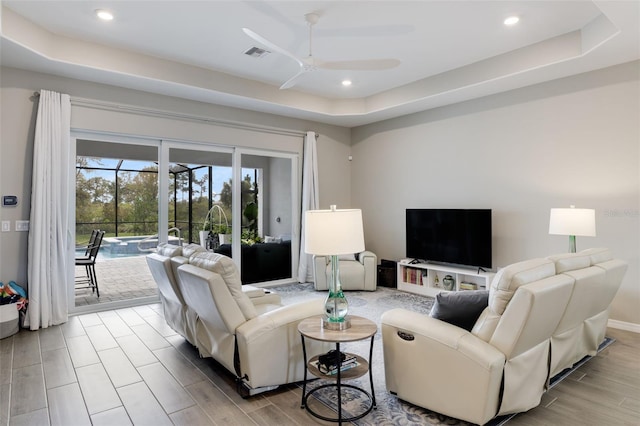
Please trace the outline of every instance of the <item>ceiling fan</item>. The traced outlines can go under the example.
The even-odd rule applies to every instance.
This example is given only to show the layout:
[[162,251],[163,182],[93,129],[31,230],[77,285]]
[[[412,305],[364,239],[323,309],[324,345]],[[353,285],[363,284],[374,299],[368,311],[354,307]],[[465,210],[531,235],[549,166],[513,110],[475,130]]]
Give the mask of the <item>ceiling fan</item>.
[[382,59],[339,61],[321,61],[312,56],[312,29],[319,19],[319,14],[315,13],[307,13],[305,19],[309,28],[309,55],[305,58],[300,58],[287,50],[271,42],[262,36],[247,28],[242,28],[243,32],[262,45],[274,52],[277,52],[290,58],[297,62],[300,68],[298,72],[280,86],[280,89],[287,89],[293,87],[296,83],[299,77],[306,73],[319,69],[338,70],[384,70],[396,67],[401,63],[396,59]]

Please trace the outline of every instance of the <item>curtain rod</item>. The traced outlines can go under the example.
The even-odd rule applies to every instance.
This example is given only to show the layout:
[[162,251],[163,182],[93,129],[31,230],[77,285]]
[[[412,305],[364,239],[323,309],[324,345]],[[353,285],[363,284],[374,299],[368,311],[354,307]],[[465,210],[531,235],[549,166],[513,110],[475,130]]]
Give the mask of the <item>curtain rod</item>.
[[[306,132],[267,126],[249,124],[235,121],[218,119],[209,117],[168,111],[136,106],[89,99],[76,97],[71,97],[71,105],[99,109],[109,111],[114,111],[125,112],[147,116],[163,118],[179,119],[196,122],[202,122],[232,128],[289,136],[304,137]],[[40,92],[34,92],[31,99],[40,97]]]

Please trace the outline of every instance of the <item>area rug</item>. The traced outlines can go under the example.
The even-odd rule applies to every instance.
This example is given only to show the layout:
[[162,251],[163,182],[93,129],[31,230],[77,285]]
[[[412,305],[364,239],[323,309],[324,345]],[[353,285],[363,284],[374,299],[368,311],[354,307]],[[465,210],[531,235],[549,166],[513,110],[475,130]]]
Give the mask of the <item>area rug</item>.
[[[378,330],[374,338],[374,348],[371,362],[377,408],[361,419],[354,421],[353,424],[365,426],[393,426],[400,425],[404,426],[425,425],[430,426],[453,425],[467,426],[471,424],[436,413],[403,401],[388,392],[385,385],[385,380],[380,318],[385,311],[399,307],[425,314],[430,312],[434,298],[409,293],[379,286],[376,292],[352,291],[346,292],[350,314],[365,317],[377,323]],[[312,298],[325,298],[327,293],[314,291],[312,283],[277,286],[272,289],[282,296],[283,303],[288,304]],[[362,413],[369,401],[360,393],[343,387],[343,416],[348,417]],[[334,388],[317,390],[313,396],[328,407],[336,408],[337,398]],[[370,339],[364,341],[349,343],[344,350],[366,356],[368,352]],[[571,369],[567,369],[552,379],[552,387],[589,359],[591,357],[586,357]],[[370,392],[370,386],[368,374],[358,379],[350,380],[349,383]],[[494,418],[488,425],[499,426],[505,424],[516,415]],[[307,385],[309,390],[332,382],[318,378]],[[599,351],[612,343],[614,339],[606,339],[600,347]]]

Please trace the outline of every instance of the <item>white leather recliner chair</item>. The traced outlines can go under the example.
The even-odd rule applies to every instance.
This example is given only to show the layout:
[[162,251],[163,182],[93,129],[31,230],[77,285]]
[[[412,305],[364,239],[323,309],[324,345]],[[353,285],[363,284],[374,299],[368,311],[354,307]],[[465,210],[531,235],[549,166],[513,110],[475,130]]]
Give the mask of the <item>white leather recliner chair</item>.
[[[339,275],[341,284],[343,290],[375,291],[377,286],[377,257],[373,252],[365,251],[354,255],[339,256]],[[329,289],[329,285],[331,273],[330,257],[317,255],[313,257],[314,274],[315,280],[314,285],[315,289],[320,291]]]
[[[273,389],[279,385],[303,380],[306,367],[303,360],[301,338],[297,328],[300,321],[308,317],[323,314],[323,300],[317,299],[286,306],[281,305],[279,298],[260,297],[265,303],[256,302],[243,291],[237,267],[230,258],[216,253],[202,252],[191,255],[187,262],[178,267],[178,284],[186,302],[198,315],[195,344],[202,356],[212,357],[236,376],[241,394],[250,395]],[[331,349],[327,343],[313,341],[307,344],[307,352],[313,354],[322,353]]]

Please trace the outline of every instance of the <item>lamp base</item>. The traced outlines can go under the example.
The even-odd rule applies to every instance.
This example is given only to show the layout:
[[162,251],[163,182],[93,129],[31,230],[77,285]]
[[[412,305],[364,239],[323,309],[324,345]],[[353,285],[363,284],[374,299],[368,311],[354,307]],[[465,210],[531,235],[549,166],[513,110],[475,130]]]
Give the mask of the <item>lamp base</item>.
[[332,330],[336,330],[338,331],[347,329],[351,327],[351,322],[349,317],[345,317],[343,321],[337,322],[331,321],[327,318],[326,317],[322,319],[322,327],[323,329]]

